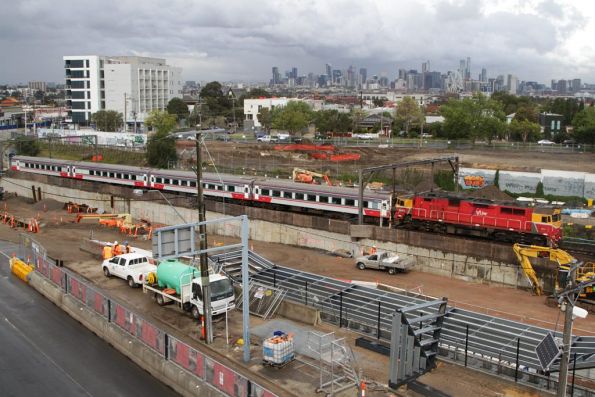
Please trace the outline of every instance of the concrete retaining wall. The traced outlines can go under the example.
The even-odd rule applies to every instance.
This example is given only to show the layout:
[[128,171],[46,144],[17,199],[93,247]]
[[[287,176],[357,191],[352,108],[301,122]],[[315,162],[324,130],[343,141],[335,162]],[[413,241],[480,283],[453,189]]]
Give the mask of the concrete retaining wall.
[[114,324],[107,322],[105,318],[91,311],[73,297],[65,294],[57,287],[33,271],[30,282],[31,286],[98,336],[103,339],[153,376],[169,386],[182,395],[187,396],[198,396],[215,397],[224,396],[224,394],[214,389],[187,372],[183,370],[124,331]]
[[[210,207],[221,210],[217,212],[207,211],[207,220],[246,213],[250,219],[250,238],[255,240],[333,251],[341,249],[360,255],[365,247],[376,245],[379,250],[387,250],[416,257],[416,270],[472,281],[495,283],[517,287],[530,287],[516,262],[512,249],[488,242],[467,240],[455,237],[371,226],[366,226],[365,230],[353,229],[361,237],[372,236],[354,241],[347,222],[235,205],[227,205],[223,208],[223,203],[215,202]],[[31,197],[31,185],[42,188],[42,197],[62,200],[66,197],[79,197],[75,201],[119,213],[131,213],[135,219],[147,219],[155,223],[170,224],[199,221],[196,209],[164,204],[160,197],[147,195],[133,199],[126,197],[112,197],[114,186],[110,186],[107,193],[77,189],[73,187],[57,186],[41,182],[5,177],[0,184],[8,191],[13,191],[22,196]],[[240,237],[240,222],[210,225],[207,232],[227,236]],[[76,182],[83,185],[88,182],[66,180],[66,184],[70,185]],[[285,223],[276,223],[280,216]],[[178,199],[188,201],[183,196]],[[538,275],[543,270],[537,268]]]

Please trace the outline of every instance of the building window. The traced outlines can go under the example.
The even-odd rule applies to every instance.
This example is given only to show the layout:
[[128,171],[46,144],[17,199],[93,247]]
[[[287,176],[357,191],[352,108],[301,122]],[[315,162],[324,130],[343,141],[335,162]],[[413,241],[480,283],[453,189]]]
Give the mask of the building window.
[[85,60],[86,67],[89,68],[89,60]]

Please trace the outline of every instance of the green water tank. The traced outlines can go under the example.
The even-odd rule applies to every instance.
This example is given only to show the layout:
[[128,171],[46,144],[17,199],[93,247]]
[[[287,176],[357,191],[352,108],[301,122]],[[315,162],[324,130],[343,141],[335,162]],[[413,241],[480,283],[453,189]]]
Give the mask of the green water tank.
[[181,294],[181,285],[190,283],[193,278],[200,276],[200,271],[197,269],[174,259],[161,262],[160,263],[157,268],[157,278],[159,287],[164,288],[171,288],[175,289],[177,294]]

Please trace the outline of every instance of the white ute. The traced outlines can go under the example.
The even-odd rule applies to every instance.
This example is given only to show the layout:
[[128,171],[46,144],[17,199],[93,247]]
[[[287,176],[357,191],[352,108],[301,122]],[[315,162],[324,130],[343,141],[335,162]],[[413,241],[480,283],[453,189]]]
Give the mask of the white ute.
[[115,276],[127,280],[129,286],[133,288],[138,286],[139,284],[143,284],[150,272],[155,272],[157,267],[151,263],[149,258],[145,255],[138,253],[129,253],[113,257],[103,261],[102,266],[103,273],[106,277]]

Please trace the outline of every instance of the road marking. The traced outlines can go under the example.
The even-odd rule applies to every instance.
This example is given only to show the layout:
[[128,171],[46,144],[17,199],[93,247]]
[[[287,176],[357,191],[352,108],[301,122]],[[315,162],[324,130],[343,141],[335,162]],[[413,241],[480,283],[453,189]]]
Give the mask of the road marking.
[[4,319],[9,325],[11,327],[27,342],[38,351],[44,357],[60,371],[69,379],[75,384],[83,390],[87,396],[93,397],[93,395],[78,382],[67,372],[50,357],[46,353],[42,351],[38,345],[29,338],[15,325],[6,317]]

